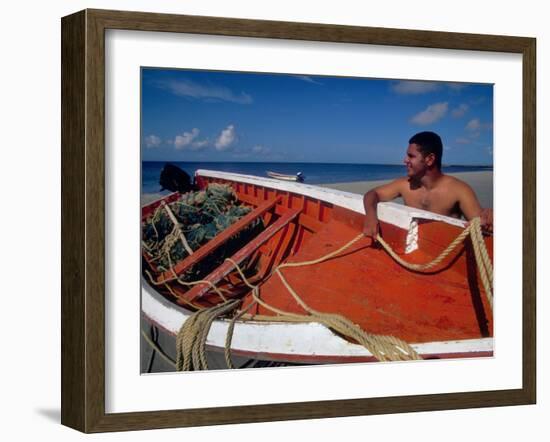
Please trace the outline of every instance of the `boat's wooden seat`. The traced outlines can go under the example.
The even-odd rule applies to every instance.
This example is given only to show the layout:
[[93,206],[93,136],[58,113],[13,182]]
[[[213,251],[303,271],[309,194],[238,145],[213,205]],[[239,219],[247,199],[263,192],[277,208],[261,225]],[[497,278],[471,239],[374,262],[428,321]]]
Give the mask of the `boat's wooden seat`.
[[232,237],[269,211],[273,209],[282,199],[276,198],[265,202],[259,206],[235,223],[222,232],[206,244],[184,259],[177,263],[173,270],[168,271],[161,274],[157,282],[162,283],[163,281],[173,279],[174,272],[178,275],[182,274],[194,265],[206,258],[217,249],[221,247]]
[[[298,217],[302,209],[289,209],[256,237],[231,257],[232,261],[241,264],[244,260],[252,255],[260,247],[274,236],[278,232]],[[216,284],[235,269],[234,264],[230,261],[226,261],[207,276],[203,280]],[[206,294],[211,291],[211,286],[206,283],[195,286],[181,296],[188,301],[192,301]],[[227,231],[222,234],[227,234]]]

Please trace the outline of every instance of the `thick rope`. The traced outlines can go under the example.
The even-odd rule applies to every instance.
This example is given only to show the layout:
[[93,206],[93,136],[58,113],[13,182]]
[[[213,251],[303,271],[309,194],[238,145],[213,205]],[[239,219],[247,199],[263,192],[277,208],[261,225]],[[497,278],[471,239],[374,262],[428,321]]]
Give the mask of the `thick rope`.
[[157,229],[156,228],[155,223],[156,219],[160,216],[160,210],[162,206],[159,206],[155,211],[151,220],[151,225],[153,229],[155,232],[157,238],[155,242],[155,243],[158,247],[160,236]]
[[472,241],[474,252],[480,275],[488,301],[492,310],[493,306],[493,297],[492,293],[493,285],[493,269],[482,236],[480,227],[479,228],[472,230]]
[[226,339],[225,343],[224,350],[225,361],[228,368],[232,369],[236,368],[235,367],[232,362],[231,355],[231,347],[233,334],[235,325],[237,320],[241,319],[243,315],[253,307],[256,303],[255,302],[248,305],[246,309],[241,310],[238,314],[233,317],[229,325],[228,330],[226,335]]
[[[286,267],[297,267],[316,264],[332,258],[351,246],[362,238],[362,233],[337,250],[315,260],[282,264],[274,270],[298,304],[316,320],[332,328],[349,337],[353,337],[364,346],[380,360],[386,360],[387,355],[396,356],[398,360],[402,360],[403,347],[407,349],[406,353],[418,355],[407,343],[390,336],[379,336],[368,334],[345,318],[338,315],[321,313],[310,308],[298,295],[288,283],[279,270]],[[489,304],[492,309],[492,266],[481,232],[480,218],[474,218],[467,228],[457,236],[441,254],[431,261],[425,264],[415,264],[409,263],[400,258],[378,234],[377,239],[388,253],[399,263],[408,269],[416,271],[425,271],[431,269],[439,264],[470,235],[474,249],[476,260]],[[228,258],[233,264],[247,285],[252,288],[254,298],[259,304],[280,315],[277,319],[303,320],[303,316],[279,310],[268,305],[257,297],[257,287],[249,284],[237,263]],[[396,354],[394,345],[400,347],[401,352]]]
[[[232,263],[246,285],[252,289],[253,303],[233,317],[229,326],[225,344],[225,357],[228,368],[234,368],[231,361],[230,350],[232,338],[236,321],[242,318],[251,307],[256,303],[277,314],[273,319],[296,322],[318,322],[335,331],[354,340],[369,350],[374,357],[382,361],[421,359],[414,349],[407,343],[393,336],[384,336],[367,333],[358,326],[341,315],[324,313],[314,310],[304,302],[286,280],[280,270],[286,267],[296,267],[312,265],[331,259],[364,237],[360,234],[337,250],[315,260],[281,264],[274,271],[295,300],[309,315],[301,315],[284,311],[269,305],[259,297],[259,286],[251,285],[238,264],[230,258],[225,259]],[[177,350],[176,366],[178,370],[199,370],[208,368],[205,353],[205,344],[212,322],[216,319],[234,310],[240,301],[227,301],[223,304],[198,311],[185,321],[178,334],[176,342]],[[492,283],[493,269],[481,233],[480,218],[475,218],[438,257],[425,264],[415,264],[406,262],[394,252],[388,244],[378,235],[376,239],[394,260],[409,270],[418,271],[427,271],[438,265],[470,235],[480,275],[489,302],[492,309]],[[218,293],[217,287],[209,281],[200,281],[189,283],[181,281],[174,272],[174,279],[184,285],[191,286],[200,283],[207,283]]]
[[470,223],[449,245],[442,253],[430,262],[423,264],[416,264],[410,263],[404,260],[391,249],[391,246],[384,241],[380,235],[377,235],[377,240],[392,258],[404,267],[412,271],[423,272],[430,270],[442,262],[447,257],[470,235],[479,272],[489,305],[492,310],[493,304],[492,284],[493,278],[493,268],[482,235],[480,218],[476,216]]
[[406,268],[413,271],[418,271],[420,272],[429,270],[439,264],[451,253],[459,246],[470,233],[470,226],[469,226],[455,238],[441,254],[428,263],[422,264],[416,264],[410,263],[404,260],[396,253],[391,248],[380,235],[377,235],[376,239],[383,247],[390,256],[401,265]]
[[173,233],[175,230],[175,235],[177,235],[181,241],[183,246],[189,255],[193,255],[193,251],[189,245],[185,237],[175,216],[166,202],[162,200],[162,205],[171,220],[174,225]]
[[217,318],[226,314],[235,309],[241,300],[233,300],[213,307],[196,312],[184,322],[177,335],[176,340],[176,370],[180,371],[201,370],[208,370],[208,365],[206,355],[206,340],[213,321]]
[[317,259],[308,261],[296,262],[290,263],[286,263],[282,264],[277,267],[279,269],[289,267],[298,267],[312,265],[320,263],[328,260],[333,257],[338,255],[364,237],[364,235],[360,234],[344,245],[338,249],[332,252]]
[[227,260],[233,264],[247,285],[253,289],[253,296],[256,302],[268,309],[280,315],[276,319],[287,316],[295,319],[299,318],[304,320],[304,322],[318,322],[333,330],[358,342],[370,351],[373,356],[382,361],[393,361],[402,360],[421,359],[414,349],[407,343],[392,336],[380,336],[368,333],[364,331],[358,326],[346,318],[340,315],[323,313],[310,308],[298,295],[288,283],[280,271],[280,268],[286,267],[296,267],[301,264],[305,265],[309,265],[329,259],[359,240],[360,239],[356,238],[336,251],[314,261],[309,261],[302,263],[292,263],[292,265],[280,265],[275,270],[283,283],[296,301],[309,315],[299,315],[281,310],[273,307],[261,300],[258,295],[259,287],[248,283],[245,276],[237,263],[229,258]]
[[145,272],[148,276],[151,284],[156,286],[165,285],[169,282],[176,281],[181,285],[188,287],[192,287],[199,284],[204,284],[209,285],[211,289],[215,291],[220,297],[223,301],[227,301],[226,297],[223,295],[223,291],[210,281],[206,280],[200,280],[192,282],[188,282],[183,280],[179,277],[178,277],[172,267],[171,270],[174,276],[171,278],[163,280],[159,282],[155,281],[153,277],[147,269]]
[[328,327],[335,330],[341,334],[349,337],[357,341],[373,354],[378,360],[385,361],[410,360],[417,360],[421,359],[414,349],[406,342],[392,336],[385,336],[368,333],[363,330],[358,326],[343,316],[335,314],[328,314],[317,311],[307,306],[285,279],[279,269],[275,271],[287,289],[298,303],[313,317]]

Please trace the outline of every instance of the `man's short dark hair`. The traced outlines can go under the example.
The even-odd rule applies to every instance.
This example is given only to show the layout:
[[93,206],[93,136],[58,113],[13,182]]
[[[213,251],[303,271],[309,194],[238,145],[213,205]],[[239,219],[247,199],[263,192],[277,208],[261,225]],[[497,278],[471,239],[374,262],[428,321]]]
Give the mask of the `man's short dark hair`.
[[443,146],[442,141],[439,135],[433,132],[427,131],[415,134],[409,141],[409,144],[416,144],[419,148],[419,150],[422,154],[424,158],[431,153],[433,153],[435,157],[435,163],[438,168],[441,169],[442,161]]

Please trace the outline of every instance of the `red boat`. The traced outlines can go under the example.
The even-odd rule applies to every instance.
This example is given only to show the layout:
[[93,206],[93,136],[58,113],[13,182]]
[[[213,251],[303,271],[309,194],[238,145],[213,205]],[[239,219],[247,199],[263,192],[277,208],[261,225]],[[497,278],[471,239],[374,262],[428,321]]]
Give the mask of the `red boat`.
[[[493,355],[493,320],[491,294],[482,281],[473,241],[468,236],[441,263],[426,271],[408,270],[377,243],[361,235],[364,218],[362,196],[321,187],[266,178],[198,169],[195,176],[196,184],[203,190],[211,183],[229,184],[240,201],[253,208],[248,214],[167,271],[157,270],[144,253],[142,287],[142,311],[146,319],[174,337],[198,317],[196,312],[220,310],[231,303],[233,310],[211,318],[203,338],[206,349],[255,359],[306,364],[318,364],[388,360],[484,357]],[[382,240],[400,259],[413,264],[426,263],[438,256],[467,226],[464,221],[393,203],[380,203],[378,207]],[[223,248],[231,238],[257,220],[261,220],[265,228],[206,275],[201,282],[191,286],[180,283],[177,278],[190,268]],[[162,205],[178,199],[180,195],[175,193],[142,207],[142,219],[146,220]],[[485,234],[481,240],[492,263],[493,238]],[[391,357],[388,345],[396,348],[398,357]]]

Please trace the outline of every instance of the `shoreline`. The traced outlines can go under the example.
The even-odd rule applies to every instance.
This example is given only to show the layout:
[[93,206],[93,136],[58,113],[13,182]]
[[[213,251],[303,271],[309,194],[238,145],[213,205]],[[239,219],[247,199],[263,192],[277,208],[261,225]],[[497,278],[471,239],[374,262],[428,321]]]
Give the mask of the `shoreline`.
[[[453,176],[465,182],[470,185],[476,194],[480,203],[483,208],[493,208],[493,171],[473,171],[471,172],[449,173],[448,175]],[[314,185],[362,195],[368,191],[376,187],[391,181],[391,180],[367,180],[359,181],[338,183],[320,184]],[[170,193],[141,193],[141,205],[147,204]],[[402,204],[401,197],[394,201]]]

